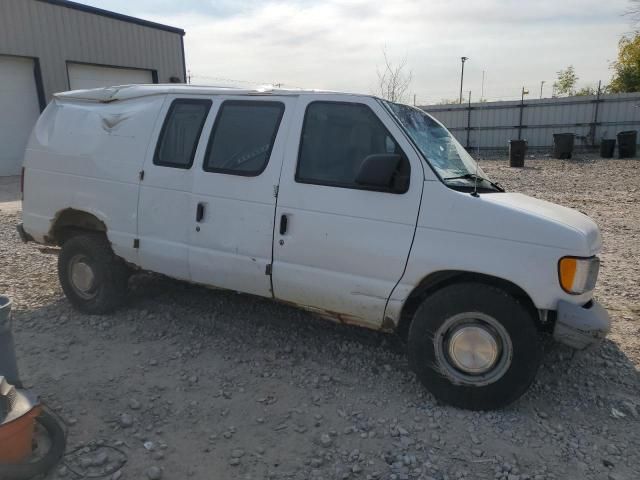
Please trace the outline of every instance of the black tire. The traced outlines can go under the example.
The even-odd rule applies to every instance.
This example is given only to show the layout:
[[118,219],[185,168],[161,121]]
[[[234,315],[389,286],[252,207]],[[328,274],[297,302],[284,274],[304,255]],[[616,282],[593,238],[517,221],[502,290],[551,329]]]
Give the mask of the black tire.
[[[124,303],[127,294],[128,276],[128,270],[123,261],[114,254],[105,235],[97,233],[87,233],[72,237],[63,244],[58,260],[58,274],[60,283],[67,298],[75,308],[84,313],[91,314],[104,314],[112,312]],[[88,292],[83,293],[74,285],[71,274],[72,264],[82,257],[82,262],[90,267],[94,279]]]
[[[427,297],[418,309],[410,326],[408,343],[409,364],[426,388],[440,401],[460,408],[472,410],[487,410],[501,408],[515,401],[525,393],[533,381],[543,357],[543,344],[532,314],[516,299],[499,288],[479,283],[466,283],[447,286]],[[484,379],[456,369],[455,361],[449,361],[446,338],[451,339],[454,333],[444,333],[454,318],[464,317],[468,312],[470,317],[476,312],[491,319],[502,333],[494,335],[500,340],[507,334],[506,342],[498,342],[500,348],[495,365]],[[458,328],[475,325],[472,323],[459,323]],[[477,321],[492,331],[491,325]]]

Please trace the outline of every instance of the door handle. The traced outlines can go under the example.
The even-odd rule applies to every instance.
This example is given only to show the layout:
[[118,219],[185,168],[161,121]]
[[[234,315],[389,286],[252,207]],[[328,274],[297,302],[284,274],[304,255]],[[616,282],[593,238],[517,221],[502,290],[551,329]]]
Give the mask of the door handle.
[[288,219],[287,215],[282,215],[280,219],[280,227],[279,229],[280,235],[285,235],[287,231],[288,223]]
[[203,220],[205,211],[205,204],[201,202],[200,201],[197,205],[196,220],[196,222],[200,223]]

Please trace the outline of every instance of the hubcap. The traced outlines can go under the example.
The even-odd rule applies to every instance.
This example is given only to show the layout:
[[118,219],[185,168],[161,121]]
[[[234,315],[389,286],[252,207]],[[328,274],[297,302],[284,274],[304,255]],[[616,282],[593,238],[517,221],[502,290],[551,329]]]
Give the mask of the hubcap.
[[436,357],[441,373],[450,379],[453,383],[477,386],[483,386],[494,382],[501,378],[510,367],[513,355],[513,349],[510,337],[506,330],[499,321],[488,315],[478,312],[466,312],[449,317],[440,327],[435,334],[433,339]]
[[70,283],[78,295],[84,298],[92,298],[95,294],[95,273],[87,257],[83,255],[77,255],[71,259],[69,271]]
[[495,364],[498,357],[498,343],[490,332],[481,327],[475,326],[460,327],[450,336],[448,353],[452,363],[458,368],[463,371],[474,374],[479,374],[484,373],[492,368]]

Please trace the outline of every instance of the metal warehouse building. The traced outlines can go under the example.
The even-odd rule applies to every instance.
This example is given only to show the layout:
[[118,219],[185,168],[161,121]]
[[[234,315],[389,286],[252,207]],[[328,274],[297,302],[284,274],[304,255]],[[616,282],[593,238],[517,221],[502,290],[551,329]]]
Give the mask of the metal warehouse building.
[[186,74],[183,39],[185,32],[180,29],[64,0],[0,0],[0,176],[19,174],[25,145],[35,121],[55,92],[68,90],[135,83],[156,83],[185,82]]

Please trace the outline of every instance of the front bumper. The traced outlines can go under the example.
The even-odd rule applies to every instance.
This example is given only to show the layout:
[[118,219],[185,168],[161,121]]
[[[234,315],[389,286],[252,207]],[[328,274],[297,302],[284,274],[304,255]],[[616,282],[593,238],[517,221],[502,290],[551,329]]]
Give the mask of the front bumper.
[[576,349],[584,349],[599,342],[606,337],[610,330],[610,318],[607,312],[599,303],[592,301],[583,306],[577,305],[562,300],[558,304],[556,322],[553,333],[554,340],[567,345]]
[[30,235],[25,231],[22,223],[21,223],[16,226],[16,228],[21,239],[24,243],[26,243],[30,241],[33,241],[33,237]]

